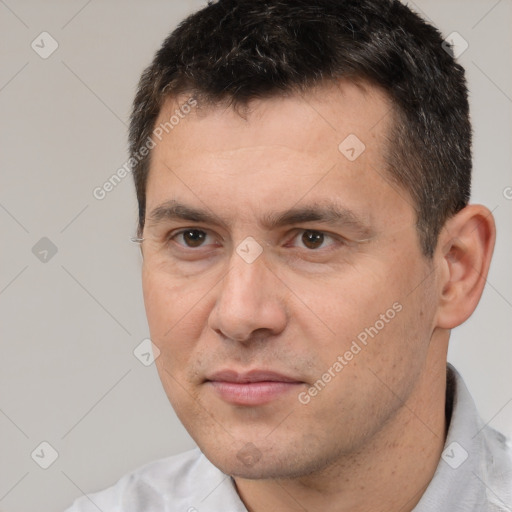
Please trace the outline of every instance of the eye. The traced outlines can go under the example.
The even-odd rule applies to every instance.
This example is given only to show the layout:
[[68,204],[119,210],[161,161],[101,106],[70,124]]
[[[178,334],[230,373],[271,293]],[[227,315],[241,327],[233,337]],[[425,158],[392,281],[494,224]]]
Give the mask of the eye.
[[203,246],[205,241],[208,240],[209,235],[206,231],[192,228],[188,228],[175,233],[169,239],[175,241],[178,245],[189,248],[195,248]]
[[298,246],[309,250],[315,250],[325,248],[325,241],[331,241],[331,243],[326,245],[331,247],[335,242],[334,237],[322,231],[312,230],[300,230],[293,239],[299,239]]

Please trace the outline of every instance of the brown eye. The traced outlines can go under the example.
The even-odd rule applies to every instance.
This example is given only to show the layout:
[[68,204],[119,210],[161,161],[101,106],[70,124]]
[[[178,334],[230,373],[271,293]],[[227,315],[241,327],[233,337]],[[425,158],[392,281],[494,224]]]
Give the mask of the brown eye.
[[191,229],[182,232],[181,234],[185,243],[189,247],[198,247],[203,243],[206,238],[207,234],[203,231],[195,229]]
[[322,245],[324,241],[324,234],[320,232],[316,231],[304,231],[302,237],[302,241],[305,247],[309,249],[316,249]]

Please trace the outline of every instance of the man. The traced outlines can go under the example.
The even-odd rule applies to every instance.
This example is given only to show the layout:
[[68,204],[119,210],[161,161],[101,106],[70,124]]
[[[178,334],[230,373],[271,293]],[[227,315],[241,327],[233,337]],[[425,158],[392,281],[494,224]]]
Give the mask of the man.
[[471,165],[471,131],[464,71],[443,47],[440,33],[396,0],[219,0],[188,18],[169,36],[142,77],[135,100],[130,129],[131,156],[139,206],[139,241],[142,249],[144,297],[158,371],[171,404],[199,449],[154,462],[126,476],[111,488],[78,500],[69,511],[326,511],[511,511],[512,462],[504,437],[483,424],[459,374],[445,362],[450,331],[473,313],[483,290],[495,240],[494,220],[486,206],[469,204]]

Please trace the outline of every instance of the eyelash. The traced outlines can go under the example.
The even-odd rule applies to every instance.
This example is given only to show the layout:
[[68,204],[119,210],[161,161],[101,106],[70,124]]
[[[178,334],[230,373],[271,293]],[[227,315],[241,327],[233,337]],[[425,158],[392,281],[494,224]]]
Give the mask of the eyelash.
[[[340,236],[332,234],[328,232],[319,230],[303,228],[295,228],[295,233],[291,240],[295,239],[300,235],[309,232],[317,234],[321,234],[325,237],[324,242],[327,240],[331,240],[331,244],[327,245],[327,249],[323,247],[312,249],[305,247],[298,247],[301,249],[310,253],[325,251],[332,246],[337,244],[340,245],[347,245],[347,240]],[[175,239],[187,232],[192,231],[204,233],[207,237],[211,235],[208,230],[197,228],[186,228],[169,234],[167,238],[167,243],[174,242],[182,249],[186,251],[192,251],[196,252],[198,250],[203,249],[208,246],[202,245],[195,248],[191,247],[175,242]],[[286,247],[289,242],[287,242]]]

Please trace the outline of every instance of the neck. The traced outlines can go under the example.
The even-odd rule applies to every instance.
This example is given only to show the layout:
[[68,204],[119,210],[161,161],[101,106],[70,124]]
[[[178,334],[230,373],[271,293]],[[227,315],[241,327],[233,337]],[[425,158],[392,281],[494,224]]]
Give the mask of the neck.
[[317,473],[298,479],[251,480],[234,478],[238,491],[249,512],[295,512],[307,510],[321,510],[325,512],[361,512],[365,511],[384,512],[391,510],[410,512],[417,504],[431,480],[438,464],[444,446],[446,429],[445,408],[446,378],[446,358],[435,365],[427,361],[426,368],[415,389],[393,417],[364,447]]

